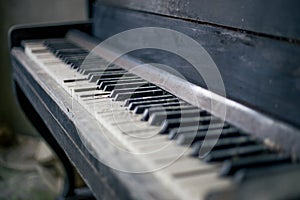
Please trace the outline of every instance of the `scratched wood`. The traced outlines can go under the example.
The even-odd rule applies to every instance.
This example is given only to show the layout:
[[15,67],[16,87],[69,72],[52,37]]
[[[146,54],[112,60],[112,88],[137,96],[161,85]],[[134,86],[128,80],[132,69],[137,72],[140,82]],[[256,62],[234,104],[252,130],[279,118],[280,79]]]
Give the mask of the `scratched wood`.
[[146,3],[139,0],[97,0],[98,4],[112,5],[123,8],[158,14],[173,17],[190,20],[202,23],[207,23],[229,27],[235,29],[240,29],[262,34],[281,37],[288,39],[300,40],[300,25],[299,27],[300,15],[299,11],[300,3],[298,0],[289,0],[285,1],[279,0],[245,0],[241,1],[231,0],[216,0],[212,1],[208,0],[153,0]]
[[[299,44],[290,43],[287,41],[278,40],[273,38],[260,36],[203,24],[196,23],[178,19],[107,6],[97,5],[94,9],[93,35],[103,40],[118,33],[129,29],[141,27],[152,26],[168,28],[179,31],[188,35],[200,43],[207,51],[213,59],[217,66],[222,76],[225,86],[227,97],[266,114],[299,127],[300,125],[300,118],[299,114],[300,106],[299,102],[300,96],[299,78],[300,48]],[[169,53],[148,49],[131,53],[131,55],[135,56],[147,62],[155,62],[165,64],[171,67],[179,72],[191,82],[203,87],[206,86],[203,80],[187,62]],[[212,86],[212,91],[218,93],[217,89]]]

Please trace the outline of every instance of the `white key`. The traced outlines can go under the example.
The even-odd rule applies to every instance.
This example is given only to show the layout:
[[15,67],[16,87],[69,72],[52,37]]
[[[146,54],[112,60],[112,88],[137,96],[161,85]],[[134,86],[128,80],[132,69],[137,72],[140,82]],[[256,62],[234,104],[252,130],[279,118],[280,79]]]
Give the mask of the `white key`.
[[[83,75],[72,69],[66,64],[52,54],[42,43],[44,41],[31,41],[24,42],[26,54],[30,57],[55,80],[60,85],[73,97],[74,101],[78,101],[105,129],[110,131],[103,133],[110,137],[114,137],[131,152],[136,154],[149,168],[149,170],[155,170],[154,175],[174,191],[177,195],[183,199],[203,199],[208,192],[215,189],[229,187],[231,183],[229,180],[219,178],[217,174],[220,167],[219,165],[208,165],[200,160],[189,156],[191,149],[187,146],[178,146],[174,141],[170,141],[167,135],[162,135],[158,134],[161,127],[157,126],[151,126],[146,122],[140,121],[141,115],[134,115],[123,107],[123,102],[112,101],[107,93],[101,90],[96,90],[97,86],[96,83],[92,83],[87,80],[87,75]],[[161,169],[156,171],[155,169]]]

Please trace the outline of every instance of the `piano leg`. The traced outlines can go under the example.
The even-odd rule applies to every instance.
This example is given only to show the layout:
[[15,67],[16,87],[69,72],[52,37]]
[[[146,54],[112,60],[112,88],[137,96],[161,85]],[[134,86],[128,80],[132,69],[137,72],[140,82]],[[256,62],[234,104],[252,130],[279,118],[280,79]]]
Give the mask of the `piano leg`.
[[36,111],[32,105],[19,86],[18,83],[14,82],[14,89],[20,106],[30,121],[36,129],[56,154],[60,160],[63,166],[65,173],[65,178],[63,191],[58,199],[61,200],[65,200],[90,199],[94,199],[93,195],[88,188],[83,188],[75,189],[75,177],[73,167],[68,158],[63,150],[59,145],[54,137],[40,116]]

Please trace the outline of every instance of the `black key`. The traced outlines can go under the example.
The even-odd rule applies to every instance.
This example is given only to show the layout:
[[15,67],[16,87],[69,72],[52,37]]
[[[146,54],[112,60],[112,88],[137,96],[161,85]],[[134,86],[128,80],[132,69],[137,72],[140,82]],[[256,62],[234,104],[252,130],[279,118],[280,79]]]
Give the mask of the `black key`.
[[81,72],[81,70],[96,69],[102,69],[117,68],[122,69],[118,67],[111,67],[107,66],[108,63],[104,60],[98,57],[93,58],[87,57],[84,62],[81,62],[80,68],[79,72]]
[[60,49],[55,51],[55,55],[67,56],[71,55],[82,54],[88,54],[89,52],[85,50],[78,48],[70,48],[68,49]]
[[79,63],[80,61],[80,65],[84,60],[84,65],[82,66],[89,64],[94,64],[94,63],[96,64],[101,62],[102,60],[101,58],[94,56],[88,56],[88,54],[84,53],[81,54],[73,55],[66,56],[61,58],[63,61],[73,63],[71,64]]
[[142,91],[134,92],[122,93],[117,95],[113,100],[116,101],[123,101],[130,98],[144,97],[149,96],[157,96],[162,95],[166,92],[165,91],[158,89],[158,90]]
[[105,96],[106,99],[109,94],[109,93],[102,92],[104,93],[94,93],[86,94],[82,95],[84,94],[79,95],[79,96],[81,99],[86,98],[94,97]]
[[[181,145],[187,144],[191,144],[193,142],[201,140],[204,140],[204,138],[209,139],[214,139],[220,137],[220,139],[223,138],[232,137],[236,137],[240,135],[237,129],[230,127],[232,128],[219,129],[199,130],[192,132],[179,132],[177,138],[177,143]],[[230,142],[227,141],[227,143],[231,143],[235,139],[231,140],[230,141]]]
[[96,66],[100,68],[106,67],[105,66],[105,65],[101,63],[101,61],[94,59],[96,60],[91,60],[87,61],[81,60],[77,62],[69,61],[64,61],[65,63],[70,65],[72,69],[77,69],[79,71],[84,69],[88,69],[91,68],[86,66]]
[[154,107],[167,107],[171,106],[186,105],[186,103],[182,101],[177,101],[173,102],[170,102],[158,104],[152,104],[144,105],[136,106],[136,107],[133,112],[136,114],[140,114],[144,112],[147,109]]
[[124,84],[125,83],[119,83],[106,85],[103,90],[106,91],[111,91],[115,89],[123,89],[137,87],[142,87],[154,85],[146,81],[141,81],[139,82],[132,82]]
[[86,55],[82,55],[80,56],[76,56],[71,58],[67,57],[60,59],[62,60],[67,64],[69,64],[72,68],[76,68],[80,67],[81,68],[85,68],[82,66],[91,65],[100,65],[101,67],[101,60],[98,58],[92,58],[88,57],[88,59]]
[[[255,139],[248,136],[239,136],[241,137],[227,138],[219,138],[216,143],[216,139],[211,139],[205,140],[205,142],[203,143],[203,142],[204,140],[199,140],[199,142],[204,144],[200,144],[202,152],[206,152],[211,149],[212,145],[215,144],[212,150],[226,149],[233,148],[241,146],[252,145],[250,144],[255,144],[256,140]],[[201,155],[201,158],[203,158],[208,155]],[[199,145],[198,142],[197,144]],[[200,148],[199,149],[200,151]]]
[[101,72],[108,71],[112,71],[123,70],[122,68],[116,67],[107,67],[105,62],[99,60],[98,62],[94,63],[82,63],[77,71],[80,73],[84,74],[95,73],[98,71]]
[[226,149],[211,151],[204,159],[204,161],[209,162],[223,161],[230,158],[235,157],[247,156],[262,153],[266,153],[268,152],[268,148],[263,144],[255,144],[251,145]]
[[66,83],[77,82],[86,81],[86,79],[84,78],[75,78],[71,79],[64,79],[63,82]]
[[113,78],[118,79],[132,77],[132,78],[135,77],[139,77],[133,74],[127,73],[123,74],[125,73],[110,73],[104,74],[106,73],[99,75],[93,75],[89,77],[89,81],[91,82],[95,82],[99,80],[109,80],[109,79],[113,80]]
[[[175,105],[177,106],[173,106],[155,107],[146,109],[143,114],[142,121],[148,121],[151,115],[157,112],[165,112],[172,111],[183,110],[181,111],[186,110],[192,110],[197,109],[197,107],[189,105]],[[174,96],[172,96],[175,98],[178,98]]]
[[272,176],[296,170],[298,171],[300,166],[299,164],[295,163],[283,163],[285,164],[275,165],[274,166],[272,165],[268,166],[259,168],[254,168],[242,169],[237,171],[234,176],[234,182],[238,184],[250,180],[254,180],[254,179],[263,177],[268,176]]
[[120,78],[122,79],[116,78],[112,80],[111,79],[103,80],[97,80],[96,84],[99,85],[99,89],[104,90],[107,85],[116,84],[126,84],[131,83],[144,81],[141,78],[137,77],[132,77],[122,78],[124,77]]
[[122,71],[122,69],[120,68],[111,68],[101,69],[100,67],[97,67],[93,68],[79,68],[78,72],[82,74],[87,75],[91,73],[100,72],[98,73],[106,71],[112,72],[115,71]]
[[97,73],[104,72],[105,70],[98,66],[94,66],[90,68],[83,68],[81,67],[77,69],[77,73],[78,72],[82,74],[87,75],[91,73]]
[[[106,69],[109,68],[121,68],[116,66],[117,65],[110,64],[105,60],[102,58],[95,55],[88,54],[90,55],[86,56],[82,56],[78,61],[84,60],[84,63],[81,64],[81,68],[84,69],[96,68],[101,67]],[[79,58],[77,56],[73,58],[75,59]]]
[[175,102],[179,102],[179,99],[175,98],[170,98],[168,99],[149,100],[137,102],[134,102],[130,103],[129,107],[128,105],[128,110],[133,110],[138,106],[149,105],[168,103]]
[[127,71],[123,70],[120,70],[116,71],[110,71],[96,72],[92,72],[88,74],[88,79],[90,80],[94,77],[92,76],[96,76],[102,78],[116,78],[121,77],[125,75]]
[[82,65],[89,64],[89,65],[94,64],[98,64],[98,61],[95,59],[94,61],[90,60],[80,59],[81,60],[71,59],[73,60],[69,59],[63,58],[65,59],[60,59],[63,60],[66,64],[71,65],[69,66],[73,69],[81,68]]
[[75,93],[83,92],[90,91],[94,91],[98,90],[97,87],[98,86],[85,86],[87,87],[83,87],[75,89],[74,90]]
[[[74,53],[81,52],[88,53],[88,51],[84,49],[74,46],[73,48],[64,48],[58,49],[56,50],[56,54],[60,53],[62,54],[66,53],[68,55]],[[70,46],[72,46],[71,44]]]
[[226,123],[218,123],[207,125],[198,126],[194,126],[184,127],[174,128],[169,131],[169,139],[175,139],[181,134],[190,133],[188,132],[202,131],[210,129],[210,130],[217,129],[222,129],[220,128],[226,129],[230,127],[230,125],[225,122]]
[[174,98],[178,99],[174,96],[169,94],[167,94],[160,96],[146,97],[136,98],[132,98],[128,99],[125,101],[123,106],[126,107],[127,107],[132,103],[137,102],[141,102],[149,100],[154,100],[165,99]]
[[78,47],[71,44],[63,44],[61,45],[48,45],[47,47],[51,52],[55,54],[58,50],[67,49],[73,49],[78,48]]
[[80,68],[83,69],[99,68],[106,69],[112,68],[116,68],[123,69],[115,65],[111,64],[110,64],[105,60],[97,56],[92,56],[88,55],[90,56],[80,58],[85,60],[83,64],[82,62]]
[[[82,59],[82,61],[80,61],[82,63],[84,59],[86,60],[88,60],[88,59],[85,59],[88,54],[85,54],[85,53],[72,54],[72,57],[76,57],[76,59],[73,58],[70,58],[70,56],[58,55],[56,57],[57,57],[62,60],[63,62],[65,62],[65,63],[69,63],[69,64],[76,64],[78,62],[78,59],[79,57],[84,57],[84,59]],[[78,56],[78,57],[77,57]]]
[[101,58],[97,57],[96,58],[92,58],[88,57],[89,58],[85,58],[87,59],[85,60],[89,62],[85,62],[81,64],[80,68],[81,70],[96,69],[104,69],[102,70],[106,69],[109,70],[107,69],[112,69],[117,68],[115,69],[120,69],[124,70],[123,69],[115,65],[108,65],[109,63]]
[[82,56],[83,55],[78,55],[78,56],[70,58],[71,57],[60,58],[64,63],[69,64],[71,67],[78,66],[76,67],[80,66],[85,59],[86,57],[86,55]]
[[[99,72],[91,73],[88,75],[88,79],[92,79],[93,77],[93,76],[101,78],[114,78],[121,77],[126,74],[127,71],[123,70],[119,71],[109,71]],[[129,74],[127,75],[131,75],[133,74]]]
[[131,88],[119,89],[115,89],[111,92],[110,96],[111,98],[115,98],[118,94],[122,94],[126,93],[135,92],[145,91],[154,90],[158,89],[158,87],[153,85],[149,86],[145,85],[147,86],[137,87]]
[[34,49],[30,51],[35,54],[40,54],[43,53],[41,54],[46,53],[50,52],[46,49]]
[[171,119],[183,117],[192,117],[205,116],[209,116],[210,114],[203,110],[197,109],[193,109],[195,110],[188,110],[182,111],[184,110],[171,111],[159,112],[153,113],[149,119],[150,126],[151,125],[161,125],[162,122],[166,119]]
[[253,156],[249,156],[244,158],[238,158],[230,160],[225,161],[220,171],[220,176],[228,176],[232,175],[236,172],[241,169],[247,168],[257,168],[274,165],[278,164],[282,164],[291,162],[290,156],[286,155],[279,155],[275,153],[271,154],[266,154]]
[[123,69],[117,70],[112,71],[103,69],[104,70],[89,73],[88,78],[89,79],[93,77],[91,76],[102,76],[103,78],[107,78],[111,77],[112,78],[119,77],[126,74],[127,72],[127,71]]
[[215,117],[196,117],[194,118],[183,118],[175,119],[165,120],[160,131],[160,134],[167,134],[173,128],[184,127],[202,125],[212,123],[220,123],[221,121],[221,120]]
[[[78,56],[76,55],[80,56],[84,55],[86,56],[89,54],[85,51],[79,50],[77,51],[61,53],[60,51],[56,51],[55,53],[56,57],[57,57],[63,60],[66,58],[68,58],[70,56]],[[70,50],[72,49],[67,49]]]

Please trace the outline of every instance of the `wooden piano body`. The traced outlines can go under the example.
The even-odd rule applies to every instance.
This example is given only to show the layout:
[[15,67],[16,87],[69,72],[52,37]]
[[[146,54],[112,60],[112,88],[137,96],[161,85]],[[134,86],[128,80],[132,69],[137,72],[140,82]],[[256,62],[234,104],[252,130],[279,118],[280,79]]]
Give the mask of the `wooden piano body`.
[[[91,21],[59,24],[51,24],[23,26],[18,26],[12,29],[10,33],[12,54],[13,74],[16,95],[23,110],[37,129],[61,159],[65,167],[67,176],[65,188],[62,197],[66,198],[74,196],[74,179],[70,162],[76,167],[96,198],[101,199],[176,199],[178,194],[174,192],[150,173],[142,174],[125,173],[109,167],[104,163],[111,162],[132,170],[139,169],[143,164],[136,158],[115,150],[99,130],[99,123],[76,101],[69,95],[21,49],[22,41],[38,39],[63,38],[73,29],[79,30],[92,36],[100,41],[104,40],[123,31],[141,27],[158,27],[171,29],[184,33],[198,42],[206,49],[218,67],[223,79],[226,91],[226,101],[222,101],[227,107],[226,121],[254,136],[269,141],[279,149],[289,154],[297,161],[300,157],[300,122],[299,112],[300,108],[299,99],[300,28],[298,24],[300,17],[296,9],[299,3],[292,1],[283,5],[278,1],[273,2],[245,1],[238,3],[234,1],[227,2],[219,1],[213,3],[206,1],[162,1],[158,0],[148,4],[137,0],[117,1],[97,1],[93,7],[92,17]],[[198,87],[205,88],[204,79],[193,74],[193,69],[183,60],[164,52],[148,50],[140,52],[133,52],[132,56],[144,62],[159,62],[167,65],[177,70],[192,84]],[[217,199],[229,198],[233,195],[223,191],[218,195],[211,197]],[[89,43],[90,38],[71,32],[77,39]],[[212,112],[211,107],[199,98],[198,103],[205,109]],[[275,197],[285,197],[290,191],[275,192]],[[176,91],[176,96],[184,99],[185,91]],[[205,98],[209,98],[206,93],[201,93],[202,89],[194,90]],[[168,84],[161,87],[167,91],[173,86]],[[211,88],[210,94],[218,93],[217,88]],[[151,79],[151,75],[141,77],[147,80]],[[101,161],[95,158],[95,154],[100,155]],[[214,115],[219,116],[218,110],[214,110]],[[270,192],[271,188],[264,188]],[[187,97],[186,101],[192,104]],[[218,101],[217,98],[210,101]],[[271,199],[271,195],[265,197]]]

